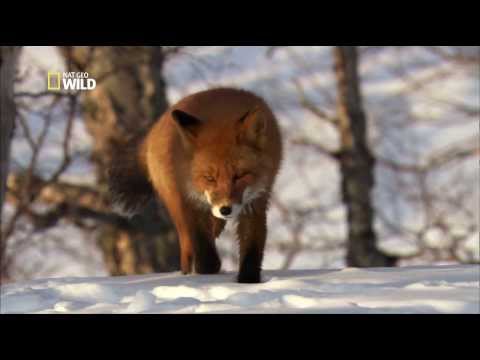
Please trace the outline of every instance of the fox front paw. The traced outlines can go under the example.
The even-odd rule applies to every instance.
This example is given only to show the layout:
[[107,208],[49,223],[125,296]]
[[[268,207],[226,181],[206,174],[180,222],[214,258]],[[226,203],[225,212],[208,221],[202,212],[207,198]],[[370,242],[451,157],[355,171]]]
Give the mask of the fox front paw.
[[240,272],[237,278],[238,283],[260,283],[261,281],[261,277],[260,272]]

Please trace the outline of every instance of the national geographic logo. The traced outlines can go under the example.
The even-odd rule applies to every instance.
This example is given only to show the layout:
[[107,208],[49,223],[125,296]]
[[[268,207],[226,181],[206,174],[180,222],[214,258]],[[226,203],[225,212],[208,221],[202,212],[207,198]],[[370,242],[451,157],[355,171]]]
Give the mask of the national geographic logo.
[[72,90],[91,90],[95,89],[96,85],[96,79],[89,78],[89,74],[86,72],[62,72],[64,73],[49,71],[47,81],[47,88],[49,91]]

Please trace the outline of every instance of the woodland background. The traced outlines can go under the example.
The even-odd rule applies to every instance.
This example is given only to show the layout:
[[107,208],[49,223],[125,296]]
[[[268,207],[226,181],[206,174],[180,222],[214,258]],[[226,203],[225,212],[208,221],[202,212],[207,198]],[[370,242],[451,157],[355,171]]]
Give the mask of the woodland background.
[[[272,107],[281,125],[285,144],[285,159],[276,185],[268,220],[269,232],[264,263],[264,269],[312,269],[344,267],[403,266],[415,264],[479,263],[479,185],[480,47],[443,46],[407,47],[344,47],[1,47],[0,68],[2,210],[0,254],[1,281],[6,282],[49,277],[115,275],[175,271],[179,269],[178,246],[175,232],[164,210],[153,204],[141,214],[130,220],[112,212],[105,186],[105,170],[117,146],[124,146],[132,135],[143,134],[166,108],[187,94],[215,86],[233,86],[251,90],[264,97]],[[95,91],[53,92],[47,90],[47,71],[86,71],[98,82]],[[237,265],[237,245],[230,227],[217,241],[225,270],[235,270]]]

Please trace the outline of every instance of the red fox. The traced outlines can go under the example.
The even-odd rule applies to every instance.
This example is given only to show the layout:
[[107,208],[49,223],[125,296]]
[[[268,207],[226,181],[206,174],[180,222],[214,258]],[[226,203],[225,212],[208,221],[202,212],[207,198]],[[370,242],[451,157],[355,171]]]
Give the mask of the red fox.
[[167,110],[132,151],[132,163],[127,161],[110,172],[111,182],[111,192],[115,194],[126,210],[132,209],[145,202],[155,194],[164,204],[176,228],[180,244],[180,265],[183,274],[191,273],[193,269],[198,274],[211,274],[219,272],[221,264],[215,245],[215,239],[219,236],[228,220],[237,220],[237,231],[239,242],[239,270],[237,280],[241,283],[257,283],[261,281],[261,267],[267,232],[266,216],[270,194],[282,159],[282,147],[281,134],[275,116],[264,100],[250,92],[229,88],[219,88],[199,92],[184,98]]

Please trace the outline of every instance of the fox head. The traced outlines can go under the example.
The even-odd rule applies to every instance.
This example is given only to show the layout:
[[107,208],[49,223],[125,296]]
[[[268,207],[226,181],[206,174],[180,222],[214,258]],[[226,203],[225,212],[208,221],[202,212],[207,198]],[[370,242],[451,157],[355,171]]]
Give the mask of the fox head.
[[181,110],[173,110],[172,115],[185,146],[191,155],[191,191],[190,195],[209,207],[214,216],[226,220],[235,218],[243,211],[249,211],[251,202],[266,191],[266,180],[268,176],[268,159],[263,151],[266,143],[266,131],[267,123],[263,114],[259,108],[254,108],[232,121],[212,122],[207,122]]

